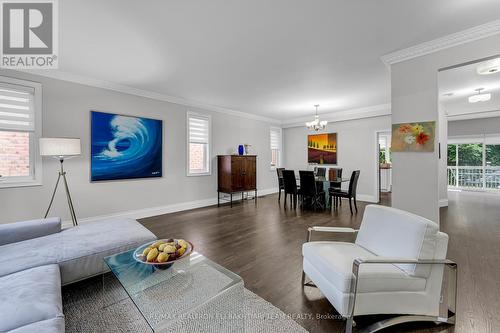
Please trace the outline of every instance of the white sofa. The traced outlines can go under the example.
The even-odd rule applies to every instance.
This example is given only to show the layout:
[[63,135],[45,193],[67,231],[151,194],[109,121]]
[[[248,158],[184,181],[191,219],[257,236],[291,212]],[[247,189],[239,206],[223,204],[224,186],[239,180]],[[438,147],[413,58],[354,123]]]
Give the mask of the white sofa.
[[103,258],[112,254],[125,251],[156,239],[155,235],[134,220],[130,219],[112,219],[83,224],[69,229],[61,229],[61,222],[58,217],[48,219],[27,221],[0,225],[0,332],[22,333],[27,332],[39,332],[43,333],[64,332],[64,317],[62,309],[61,286],[103,273],[107,271]]
[[[374,205],[366,207],[360,231],[349,228],[319,227],[310,227],[308,241],[303,246],[303,283],[306,276],[317,286],[340,314],[347,319],[347,331],[351,332],[354,315],[395,314],[407,315],[406,317],[373,326],[379,328],[406,321],[421,320],[444,321],[450,323],[454,323],[454,316],[450,318],[440,314],[440,306],[444,266],[449,265],[456,274],[456,264],[446,259],[448,236],[439,231],[437,224],[419,216],[393,208]],[[326,241],[309,241],[313,232],[346,233],[357,233],[355,243]],[[453,313],[455,299],[449,299]]]

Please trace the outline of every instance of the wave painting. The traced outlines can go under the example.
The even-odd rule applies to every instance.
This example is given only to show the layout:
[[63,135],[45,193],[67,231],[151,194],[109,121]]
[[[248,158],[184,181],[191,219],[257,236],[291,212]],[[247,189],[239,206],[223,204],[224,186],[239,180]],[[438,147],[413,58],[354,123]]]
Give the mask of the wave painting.
[[126,179],[156,177],[162,177],[162,121],[158,120],[91,111],[91,180],[96,181]]

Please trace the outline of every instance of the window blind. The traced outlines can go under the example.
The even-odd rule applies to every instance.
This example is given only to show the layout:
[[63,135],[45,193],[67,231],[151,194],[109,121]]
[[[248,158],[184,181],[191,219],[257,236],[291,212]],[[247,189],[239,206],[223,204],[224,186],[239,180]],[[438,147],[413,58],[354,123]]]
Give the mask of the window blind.
[[199,116],[189,116],[189,143],[200,143],[209,144],[209,119],[205,117]]
[[281,148],[281,130],[276,128],[271,128],[270,133],[270,147],[272,150],[277,149],[275,150],[280,150]]
[[4,83],[0,83],[0,130],[33,131],[35,130],[34,88]]

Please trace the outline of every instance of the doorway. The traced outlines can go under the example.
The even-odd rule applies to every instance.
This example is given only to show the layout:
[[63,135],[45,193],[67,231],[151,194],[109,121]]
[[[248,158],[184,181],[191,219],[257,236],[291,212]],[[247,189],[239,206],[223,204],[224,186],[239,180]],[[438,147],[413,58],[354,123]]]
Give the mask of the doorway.
[[392,171],[391,148],[391,131],[382,131],[377,133],[377,188],[379,199],[379,203],[390,204],[391,199],[392,185]]
[[443,181],[441,185],[444,191],[460,191],[464,190],[500,193],[500,54],[488,58],[470,62],[440,71],[438,76],[439,94],[439,107],[445,116],[443,120],[447,122],[447,135],[443,139],[447,140],[443,150],[445,162],[442,166]]

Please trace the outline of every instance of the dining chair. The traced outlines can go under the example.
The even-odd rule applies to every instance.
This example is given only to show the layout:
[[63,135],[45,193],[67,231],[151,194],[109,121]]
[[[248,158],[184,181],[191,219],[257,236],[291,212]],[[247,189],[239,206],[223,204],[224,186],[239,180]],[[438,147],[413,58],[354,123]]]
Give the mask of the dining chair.
[[317,166],[315,175],[318,177],[322,177],[322,178],[326,177],[326,168],[322,167],[318,167]]
[[[331,179],[342,178],[342,168],[329,168],[329,174],[328,178],[331,180]],[[332,182],[334,181],[330,182],[330,187],[333,188],[340,190],[341,188],[341,182]]]
[[360,170],[355,170],[357,171],[353,171],[350,179],[348,191],[336,190],[330,187],[329,191],[330,197],[332,201],[332,207],[336,208],[338,205],[337,199],[345,198],[349,199],[349,202],[351,214],[353,214],[352,203],[353,199],[355,208],[357,214],[358,211],[356,198],[357,186],[358,181],[360,174]]
[[284,207],[286,208],[287,195],[290,195],[290,204],[295,210],[297,203],[297,198],[298,194],[297,183],[295,175],[294,170],[282,170],[283,177],[284,183],[284,195],[285,193],[284,202]]
[[[328,177],[331,181],[331,179],[342,178],[342,168],[329,168],[329,177]],[[341,182],[330,182],[330,188],[332,188],[336,190],[341,190]],[[338,202],[341,204],[341,201]]]
[[283,174],[283,170],[285,170],[285,168],[278,168],[276,169],[277,173],[279,189],[279,193],[278,202],[280,202],[281,195],[281,191],[285,189],[284,184]]
[[299,171],[300,181],[300,187],[299,194],[302,200],[302,207],[308,198],[311,200],[311,205],[315,210],[318,206],[322,209],[324,208],[325,194],[322,188],[318,188],[316,180],[314,174],[314,172],[310,171]]

